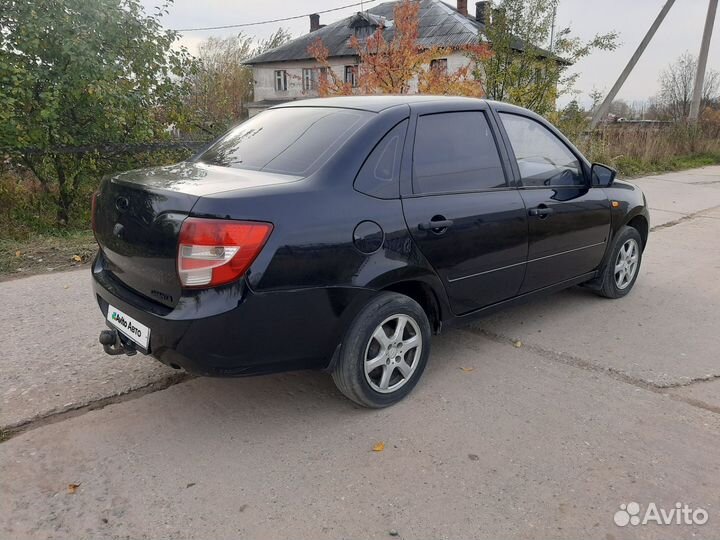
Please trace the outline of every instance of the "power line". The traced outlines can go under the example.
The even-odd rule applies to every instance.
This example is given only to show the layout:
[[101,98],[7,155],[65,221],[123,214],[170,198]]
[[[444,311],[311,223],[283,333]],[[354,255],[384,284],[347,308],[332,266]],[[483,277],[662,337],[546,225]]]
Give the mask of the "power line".
[[176,32],[184,32],[214,30],[234,28],[253,26],[265,24],[281,22],[303,18],[310,16],[312,14],[321,14],[340,10],[352,7],[361,6],[365,3],[370,3],[378,0],[365,0],[360,2],[345,5],[338,7],[295,16],[262,21],[247,23],[207,27],[177,29]]

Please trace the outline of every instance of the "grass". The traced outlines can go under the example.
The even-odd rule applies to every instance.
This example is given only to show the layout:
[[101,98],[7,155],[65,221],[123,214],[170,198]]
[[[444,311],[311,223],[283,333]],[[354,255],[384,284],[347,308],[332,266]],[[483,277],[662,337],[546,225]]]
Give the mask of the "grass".
[[629,178],[661,173],[685,170],[707,166],[720,164],[720,153],[716,154],[707,154],[670,157],[671,158],[647,161],[642,159],[621,157],[616,159],[613,164],[617,169],[621,177]]
[[22,240],[16,239],[0,239],[0,281],[29,275],[59,271],[80,267],[89,263],[98,249],[91,231],[78,231],[63,234],[45,235],[35,235]]

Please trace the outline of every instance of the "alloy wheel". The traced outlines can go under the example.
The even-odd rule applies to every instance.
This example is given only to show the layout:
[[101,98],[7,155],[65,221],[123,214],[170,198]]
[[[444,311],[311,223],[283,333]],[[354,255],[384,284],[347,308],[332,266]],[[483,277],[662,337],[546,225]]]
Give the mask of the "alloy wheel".
[[396,391],[410,380],[418,367],[422,351],[422,336],[418,323],[410,316],[403,314],[397,314],[387,318],[377,326],[366,346],[364,358],[364,368],[365,378],[373,390],[382,393],[390,393]]
[[614,275],[615,283],[618,289],[622,290],[628,287],[634,278],[638,268],[639,247],[635,239],[630,238],[626,241],[620,249],[616,258],[614,270]]

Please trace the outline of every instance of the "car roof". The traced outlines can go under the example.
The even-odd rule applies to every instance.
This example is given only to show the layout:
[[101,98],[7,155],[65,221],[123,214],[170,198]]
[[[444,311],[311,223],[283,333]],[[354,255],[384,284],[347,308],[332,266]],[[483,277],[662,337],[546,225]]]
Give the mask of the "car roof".
[[275,106],[270,109],[298,107],[327,107],[356,109],[369,111],[377,113],[389,108],[401,105],[411,105],[415,103],[442,102],[457,104],[466,103],[475,105],[479,101],[486,101],[476,98],[453,96],[419,95],[375,95],[371,96],[345,96],[305,99],[284,103]]

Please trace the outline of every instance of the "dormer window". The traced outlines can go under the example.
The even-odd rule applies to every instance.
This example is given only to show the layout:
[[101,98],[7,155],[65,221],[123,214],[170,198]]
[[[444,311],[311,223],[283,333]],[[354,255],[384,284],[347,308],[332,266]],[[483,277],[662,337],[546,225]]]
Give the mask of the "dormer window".
[[370,25],[354,27],[354,33],[357,38],[360,39],[366,38],[372,35],[376,31],[377,27]]
[[376,32],[378,28],[383,29],[389,27],[392,21],[388,21],[383,17],[366,12],[358,12],[351,20],[347,27],[352,28],[356,38],[360,39],[364,39],[370,36]]

